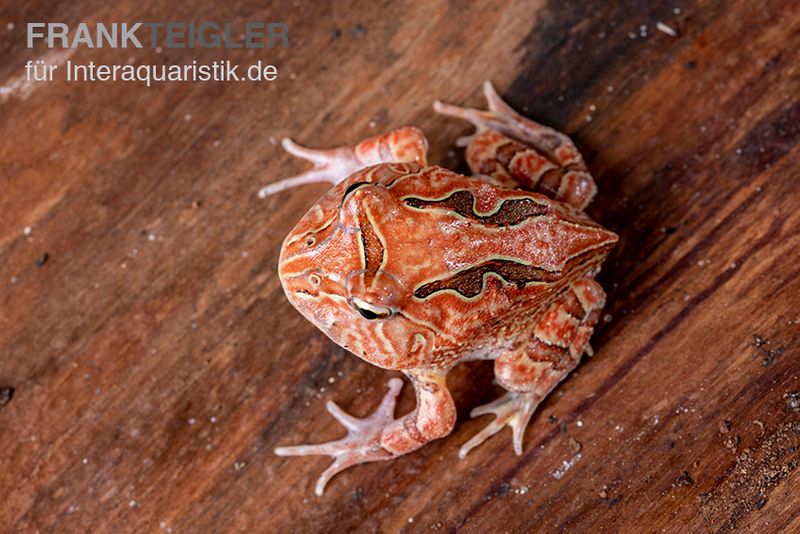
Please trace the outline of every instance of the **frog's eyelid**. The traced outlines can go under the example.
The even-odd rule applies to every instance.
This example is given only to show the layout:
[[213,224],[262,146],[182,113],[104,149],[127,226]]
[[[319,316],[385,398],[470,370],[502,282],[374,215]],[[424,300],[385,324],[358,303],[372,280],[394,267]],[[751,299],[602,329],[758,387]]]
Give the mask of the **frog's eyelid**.
[[357,309],[360,315],[368,320],[374,320],[389,317],[387,316],[383,316],[369,310],[358,307]]
[[382,306],[375,305],[353,296],[350,300],[352,306],[361,316],[368,320],[388,319],[394,315],[394,313],[392,309]]

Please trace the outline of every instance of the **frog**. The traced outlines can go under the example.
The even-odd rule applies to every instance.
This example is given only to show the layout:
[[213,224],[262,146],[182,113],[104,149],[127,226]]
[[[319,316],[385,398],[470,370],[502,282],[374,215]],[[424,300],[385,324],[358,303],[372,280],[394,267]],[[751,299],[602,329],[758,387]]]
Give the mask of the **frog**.
[[325,408],[348,432],[343,438],[324,443],[280,446],[273,450],[279,456],[328,455],[334,460],[316,481],[315,492],[320,497],[334,475],[357,464],[391,460],[453,432],[457,411],[446,382],[449,371],[464,361],[492,360],[495,382],[506,391],[500,398],[471,410],[470,417],[493,416],[493,420],[458,449],[460,459],[506,427],[511,427],[513,452],[522,455],[524,432],[541,401],[576,367],[584,354],[593,355],[590,339],[604,307],[607,296],[595,277],[619,238],[584,212],[598,190],[579,150],[568,135],[520,115],[500,97],[489,80],[482,85],[487,107],[482,110],[434,101],[434,112],[472,123],[474,132],[457,140],[471,172],[470,177],[427,162],[428,143],[422,131],[410,125],[351,144],[329,149],[310,149],[286,138],[281,141],[286,151],[313,164],[306,172],[265,186],[258,194],[265,197],[310,183],[327,182],[333,185],[303,216],[282,242],[277,271],[288,302],[332,341],[370,364],[405,375],[415,390],[416,408],[401,416],[395,416],[396,401],[405,383],[399,377],[389,378],[386,393],[377,408],[365,418],[355,417],[329,399]]

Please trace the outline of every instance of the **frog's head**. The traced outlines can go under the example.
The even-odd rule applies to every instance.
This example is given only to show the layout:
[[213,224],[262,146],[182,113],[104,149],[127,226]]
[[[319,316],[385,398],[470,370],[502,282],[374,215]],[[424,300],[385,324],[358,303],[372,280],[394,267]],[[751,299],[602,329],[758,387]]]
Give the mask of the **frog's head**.
[[304,216],[283,242],[279,263],[279,275],[288,299],[295,308],[336,343],[375,365],[387,368],[403,368],[417,364],[432,344],[429,333],[410,322],[402,313],[405,304],[414,295],[397,276],[385,269],[386,252],[380,234],[381,222],[393,216],[400,207],[398,200],[377,180],[409,172],[405,164],[376,166],[359,172],[330,190]]

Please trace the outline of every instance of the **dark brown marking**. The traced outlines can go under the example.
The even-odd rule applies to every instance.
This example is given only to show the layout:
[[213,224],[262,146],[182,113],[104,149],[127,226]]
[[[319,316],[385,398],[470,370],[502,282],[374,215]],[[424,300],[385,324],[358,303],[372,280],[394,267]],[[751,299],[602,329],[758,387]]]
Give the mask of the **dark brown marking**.
[[365,212],[363,210],[359,215],[358,220],[361,233],[361,238],[364,256],[365,269],[369,275],[374,276],[382,264],[385,252],[384,246]]
[[487,261],[479,265],[469,268],[443,280],[439,280],[420,286],[414,293],[415,297],[423,299],[438,291],[453,290],[468,298],[477,296],[483,289],[483,279],[485,274],[491,273],[496,274],[508,283],[516,284],[519,289],[532,282],[551,282],[557,280],[561,275],[560,271],[552,272],[536,266],[528,265],[511,260],[496,259]]
[[574,291],[568,289],[561,298],[566,310],[571,316],[580,321],[587,315],[576,295]]
[[742,162],[750,167],[760,169],[769,167],[795,147],[800,139],[800,102],[794,102],[787,107],[779,108],[774,110],[751,129],[747,136],[739,144],[737,154]]
[[548,344],[533,336],[529,342],[526,356],[531,362],[548,363],[552,365],[553,370],[560,370],[564,368],[566,363],[570,361],[569,349]]
[[437,200],[429,200],[417,198],[405,198],[406,205],[420,209],[430,208],[451,210],[466,218],[479,222],[484,225],[501,226],[511,226],[519,224],[530,218],[545,215],[548,211],[548,206],[527,198],[523,199],[513,199],[505,200],[497,211],[490,215],[481,215],[475,212],[474,205],[474,196],[470,191],[460,190],[443,199]]
[[512,260],[494,259],[461,271],[450,277],[425,284],[416,289],[414,295],[418,298],[423,299],[438,291],[453,290],[468,298],[476,297],[483,289],[484,274],[493,273],[501,277],[505,282],[516,285],[519,289],[532,282],[554,282],[560,279],[565,272],[588,270],[586,266],[599,263],[603,260],[614,246],[613,242],[586,250],[572,257],[566,262],[563,270],[551,271],[538,266],[528,265]]
[[514,141],[510,141],[503,144],[496,148],[495,155],[496,161],[505,168],[508,169],[511,161],[516,154],[527,150],[527,147]]
[[551,169],[545,172],[541,177],[535,188],[536,191],[551,197],[555,197],[560,188],[564,173],[563,168],[557,168],[555,169]]

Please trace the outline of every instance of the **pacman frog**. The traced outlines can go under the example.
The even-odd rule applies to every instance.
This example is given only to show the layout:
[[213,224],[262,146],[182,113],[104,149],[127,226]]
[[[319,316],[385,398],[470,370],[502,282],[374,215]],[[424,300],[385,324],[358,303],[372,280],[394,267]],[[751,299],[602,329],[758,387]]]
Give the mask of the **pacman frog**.
[[335,185],[308,210],[282,244],[278,273],[288,300],[298,311],[337,344],[377,367],[403,372],[416,392],[416,409],[395,418],[395,403],[404,381],[390,378],[387,393],[374,413],[363,419],[350,415],[332,401],[326,408],[347,430],[347,437],[327,443],[277,447],[275,453],[282,456],[328,455],[335,459],[315,484],[319,496],[333,475],[358,463],[388,460],[403,455],[451,432],[456,422],[456,409],[446,383],[447,373],[459,363],[474,360],[493,360],[495,381],[507,391],[501,398],[471,411],[471,416],[494,415],[493,420],[459,449],[460,458],[508,425],[512,430],[514,452],[521,455],[525,428],[540,402],[575,368],[584,353],[591,354],[590,339],[605,302],[605,292],[594,278],[619,237],[589,218],[583,211],[595,195],[596,185],[575,145],[566,135],[517,114],[486,81],[484,89],[488,110],[471,109],[435,102],[435,112],[470,121],[477,131],[456,143],[465,147],[471,177],[426,162],[427,141],[420,129],[406,127],[347,146],[324,150],[306,149],[285,138],[282,145],[289,153],[313,162],[313,169],[260,190],[262,197],[302,184],[325,181]]

